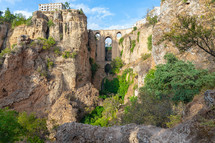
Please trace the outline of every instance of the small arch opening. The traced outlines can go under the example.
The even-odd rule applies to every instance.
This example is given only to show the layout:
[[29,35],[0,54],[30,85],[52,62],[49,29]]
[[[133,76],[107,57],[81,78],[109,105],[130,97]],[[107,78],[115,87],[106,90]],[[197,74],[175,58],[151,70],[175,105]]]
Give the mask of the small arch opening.
[[123,36],[122,35],[119,31],[117,34],[117,39],[119,39]]
[[101,36],[99,33],[96,33],[95,35],[95,39],[98,40],[100,40]]
[[105,72],[107,75],[111,73],[112,68],[110,64],[106,64],[105,67]]
[[105,61],[112,61],[112,39],[109,37],[108,36],[105,40]]

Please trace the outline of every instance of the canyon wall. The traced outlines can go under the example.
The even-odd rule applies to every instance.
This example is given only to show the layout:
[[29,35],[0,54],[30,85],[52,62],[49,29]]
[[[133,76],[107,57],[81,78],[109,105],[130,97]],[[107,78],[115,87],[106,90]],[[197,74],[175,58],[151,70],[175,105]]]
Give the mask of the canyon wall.
[[194,63],[197,68],[202,68],[207,69],[207,68],[212,71],[214,71],[215,70],[214,63],[215,65],[214,58],[202,50],[196,47],[193,47],[189,50],[184,52],[180,52],[172,42],[166,41],[161,43],[159,42],[162,38],[165,32],[169,32],[171,28],[176,21],[177,19],[176,15],[195,15],[199,17],[203,16],[201,15],[206,15],[209,11],[213,11],[214,10],[213,3],[210,8],[209,6],[210,0],[190,0],[186,2],[184,2],[181,0],[165,0],[161,5],[161,13],[159,17],[159,21],[158,22],[153,29],[153,43],[152,54],[156,65],[158,64],[165,63],[163,56],[168,52],[174,53],[179,59],[188,60]]
[[[73,121],[80,121],[84,115],[93,109],[98,103],[98,91],[91,83],[91,73],[89,59],[91,54],[88,50],[88,42],[87,19],[84,14],[80,14],[78,10],[64,10],[66,11],[45,12],[37,11],[33,14],[31,26],[22,25],[9,30],[7,41],[11,47],[14,47],[11,53],[4,55],[0,69],[0,108],[6,107],[8,106],[18,111],[35,112],[37,116],[44,117],[48,117],[49,122],[55,121],[55,124],[61,124]],[[53,37],[57,43],[49,49],[44,49],[40,39],[38,41],[38,37],[43,38]],[[60,55],[67,51],[71,54],[74,54],[72,58],[64,58]],[[1,31],[1,35],[5,35],[5,31]],[[48,25],[52,21],[53,25]],[[56,53],[56,48],[59,53]]]

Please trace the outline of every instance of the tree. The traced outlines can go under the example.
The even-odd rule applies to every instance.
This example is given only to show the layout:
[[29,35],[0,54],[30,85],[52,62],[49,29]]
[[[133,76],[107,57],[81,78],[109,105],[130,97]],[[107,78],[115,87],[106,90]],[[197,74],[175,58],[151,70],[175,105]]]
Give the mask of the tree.
[[111,63],[112,69],[112,73],[114,74],[119,73],[121,67],[122,69],[123,66],[123,62],[121,58],[120,57],[116,57]]
[[189,49],[194,46],[201,49],[212,56],[215,57],[215,47],[214,43],[215,35],[215,26],[214,24],[215,20],[214,18],[205,20],[206,23],[204,25],[203,22],[204,22],[202,18],[201,21],[198,18],[197,20],[197,16],[181,15],[179,15],[177,16],[178,22],[173,24],[174,26],[172,27],[170,32],[164,34],[162,39],[159,41],[162,42],[166,40],[172,41],[175,45],[180,51],[185,51]]
[[64,5],[66,9],[70,9],[70,3],[67,2],[66,1]]
[[10,23],[14,20],[12,19],[15,19],[15,17],[10,11],[8,7],[5,11],[5,13],[4,17],[5,21]]
[[182,102],[187,103],[191,101],[193,99],[194,95],[198,94],[200,92],[201,88],[205,86],[209,88],[213,88],[215,84],[215,73],[210,74],[207,70],[202,70],[196,69],[194,65],[190,62],[185,62],[181,60],[178,60],[173,54],[169,53],[165,55],[165,59],[167,60],[167,63],[158,65],[155,70],[150,71],[149,74],[146,75],[145,80],[145,84],[144,89],[151,94],[153,94],[159,99],[161,99],[167,96],[175,102]]
[[49,132],[46,126],[46,120],[44,119],[38,118],[33,114],[28,115],[28,114],[24,112],[20,113],[16,112],[17,111],[10,110],[7,108],[3,109],[0,109],[0,143],[12,143],[18,141],[24,140],[30,143],[43,143],[47,136]]
[[152,94],[150,94],[146,92],[142,89],[140,89],[139,92],[139,99],[137,100],[131,101],[131,104],[125,107],[125,111],[123,116],[122,117],[122,124],[128,124],[133,123],[138,124],[153,125],[161,127],[165,127],[165,123],[169,120],[168,119],[167,117],[172,113],[172,109],[170,99],[166,98],[168,97],[162,99],[158,99]]
[[18,114],[14,111],[6,109],[0,109],[0,143],[12,142],[19,141],[20,138],[23,134],[22,130],[21,132],[22,127],[21,126],[18,122],[17,118]]

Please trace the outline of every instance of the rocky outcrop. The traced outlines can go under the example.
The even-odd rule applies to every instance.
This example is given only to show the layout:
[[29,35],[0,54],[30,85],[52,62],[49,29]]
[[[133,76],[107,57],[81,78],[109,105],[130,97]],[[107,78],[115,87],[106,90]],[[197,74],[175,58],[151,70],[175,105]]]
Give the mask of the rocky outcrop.
[[210,107],[214,106],[215,104],[215,90],[209,90],[205,92],[205,94],[204,98],[206,102],[206,104]]
[[[83,116],[94,108],[98,103],[98,91],[91,83],[91,73],[89,60],[90,54],[88,50],[88,41],[87,20],[85,14],[80,14],[78,10],[73,10],[69,11],[65,10],[66,11],[44,12],[38,11],[34,12],[32,19],[32,26],[27,26],[23,25],[16,27],[10,31],[8,39],[9,39],[10,45],[17,44],[14,49],[10,54],[4,55],[3,59],[3,63],[0,69],[0,108],[8,106],[18,111],[34,112],[41,117],[48,117],[50,123],[54,120],[56,124],[61,124],[73,121],[80,121]],[[55,46],[48,49],[44,49],[37,37],[46,38],[50,36],[54,37],[56,42]],[[61,56],[65,51],[75,55],[71,58],[64,58]],[[57,48],[60,54],[54,53]],[[55,24],[50,25],[51,21]],[[52,63],[50,67],[50,62]]]
[[[88,143],[98,143],[102,142],[107,143],[150,143],[168,143],[172,142],[177,143],[199,143],[206,142],[215,143],[215,135],[214,133],[215,129],[214,124],[215,108],[207,107],[204,103],[204,99],[203,101],[201,97],[196,101],[191,102],[192,105],[198,105],[200,100],[203,107],[198,110],[191,118],[187,118],[184,122],[170,129],[166,129],[152,126],[141,125],[131,124],[123,126],[117,126],[105,128],[77,123],[73,122],[74,123],[67,123],[59,127],[56,136],[56,143],[65,143],[70,142],[77,143],[81,142]],[[192,108],[192,106],[188,105],[188,110]],[[208,92],[204,93],[208,95]]]
[[208,133],[210,134],[210,139],[206,136],[199,136],[198,132],[199,130],[195,128],[196,126],[194,122],[190,121],[171,129],[164,129],[152,126],[148,126],[131,124],[124,126],[116,126],[114,127],[104,128],[88,125],[81,124],[73,122],[74,123],[67,123],[59,127],[59,128],[56,135],[56,142],[59,143],[65,143],[69,142],[78,143],[101,143],[99,142],[106,143],[160,143],[158,142],[167,143],[171,142],[178,143],[196,143],[209,142],[214,143],[215,136],[214,136],[212,132]]
[[[127,64],[128,64],[135,61],[140,58],[141,58],[142,54],[150,53],[150,52],[147,47],[148,38],[152,33],[152,26],[142,25],[142,27],[138,29],[123,37],[124,39],[124,40],[121,45],[122,47],[123,52],[122,55],[122,60]],[[133,48],[133,50],[132,51],[132,46]],[[133,46],[134,45],[134,48]]]
[[155,61],[156,65],[159,64],[165,63],[164,56],[167,52],[169,52],[173,53],[180,59],[192,61],[196,66],[198,68],[203,68],[208,69],[212,71],[215,70],[215,67],[210,65],[214,65],[214,58],[199,48],[193,47],[188,51],[181,53],[172,42],[170,42],[166,41],[160,44],[159,41],[162,37],[165,32],[169,32],[171,27],[176,20],[176,15],[184,14],[189,15],[195,15],[200,16],[206,14],[208,9],[207,4],[208,0],[191,0],[186,3],[180,0],[166,0],[162,3],[161,8],[161,13],[159,18],[159,22],[157,23],[153,29],[153,43],[152,54]]
[[37,11],[33,13],[32,20],[32,24],[30,26],[24,25],[19,26],[14,28],[14,30],[10,30],[9,36],[9,40],[10,46],[17,44],[17,38],[21,35],[27,35],[32,39],[37,39],[38,37],[45,38],[47,37],[48,27],[47,22],[48,24],[48,18],[45,14],[40,11]]

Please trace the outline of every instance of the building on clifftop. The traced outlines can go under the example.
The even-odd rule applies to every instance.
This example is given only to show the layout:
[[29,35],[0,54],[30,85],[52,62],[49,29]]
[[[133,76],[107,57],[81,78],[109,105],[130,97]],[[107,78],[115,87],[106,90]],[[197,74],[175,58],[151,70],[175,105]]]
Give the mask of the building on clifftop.
[[64,4],[60,3],[51,3],[47,4],[39,4],[39,10],[42,11],[50,11],[61,10],[65,9],[65,8]]

